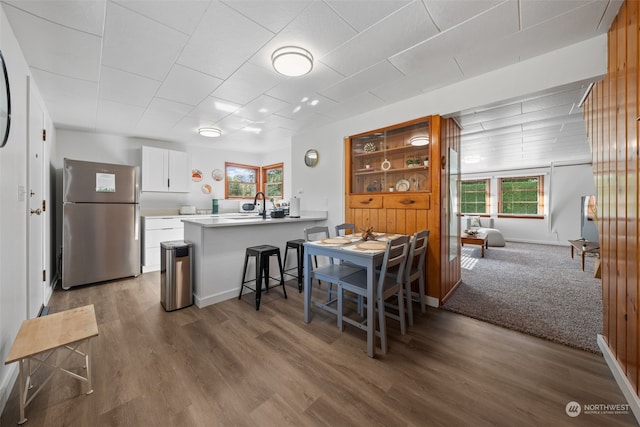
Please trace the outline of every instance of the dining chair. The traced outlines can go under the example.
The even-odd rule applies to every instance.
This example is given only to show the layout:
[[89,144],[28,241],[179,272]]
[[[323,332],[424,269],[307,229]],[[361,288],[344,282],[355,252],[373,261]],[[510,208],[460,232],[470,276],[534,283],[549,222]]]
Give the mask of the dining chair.
[[[383,259],[380,270],[376,272],[377,281],[372,285],[376,286],[376,303],[368,302],[368,310],[375,306],[378,313],[378,320],[379,330],[375,332],[380,336],[382,352],[386,353],[387,348],[386,317],[390,317],[399,321],[402,336],[406,333],[404,302],[404,269],[408,255],[409,243],[409,236],[403,235],[387,241]],[[341,331],[345,322],[364,330],[368,329],[365,321],[359,321],[343,315],[343,291],[348,291],[366,298],[367,290],[367,272],[365,268],[355,273],[344,277],[338,282],[338,326]],[[393,296],[397,296],[398,315],[385,310],[385,301]],[[386,274],[392,270],[394,274]]]
[[[355,224],[351,223],[343,223],[335,226],[336,237],[345,236],[349,234],[355,234],[357,231]],[[362,316],[364,315],[364,304],[362,296],[358,295],[356,300],[358,305],[358,314]],[[340,260],[341,265],[345,263],[344,260]],[[350,263],[346,262],[347,265],[351,265]]]
[[[360,268],[341,264],[336,264],[332,258],[327,257],[328,263],[318,267],[318,261],[316,256],[314,256],[314,265],[311,274],[311,283],[314,278],[321,284],[323,281],[327,282],[327,300],[325,308],[337,301],[333,296],[337,293],[333,289],[333,284],[337,284],[341,277],[351,274],[360,270]],[[310,241],[322,240],[329,237],[329,228],[326,226],[315,226],[304,229],[305,240]]]
[[343,236],[349,234],[355,234],[357,231],[355,227],[355,224],[349,223],[342,223],[344,224],[339,224],[335,226],[335,232],[336,236]]
[[424,275],[426,254],[428,250],[428,243],[430,230],[420,230],[413,235],[410,245],[405,268],[404,279],[407,308],[406,308],[409,325],[413,325],[413,309],[412,304],[414,300],[414,296],[412,290],[412,283],[418,279],[418,291],[417,300],[420,305],[421,313],[426,313],[425,304],[425,284]]

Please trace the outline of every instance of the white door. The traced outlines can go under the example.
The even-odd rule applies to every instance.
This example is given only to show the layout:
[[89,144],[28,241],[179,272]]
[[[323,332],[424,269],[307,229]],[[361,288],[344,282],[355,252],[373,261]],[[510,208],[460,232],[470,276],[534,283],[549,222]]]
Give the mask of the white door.
[[28,270],[27,299],[27,318],[36,318],[44,304],[45,281],[44,252],[45,245],[44,234],[45,209],[44,178],[43,145],[44,113],[38,98],[34,94],[28,78],[27,83],[29,96],[28,139],[28,185],[29,189],[28,198],[28,255],[27,266]]

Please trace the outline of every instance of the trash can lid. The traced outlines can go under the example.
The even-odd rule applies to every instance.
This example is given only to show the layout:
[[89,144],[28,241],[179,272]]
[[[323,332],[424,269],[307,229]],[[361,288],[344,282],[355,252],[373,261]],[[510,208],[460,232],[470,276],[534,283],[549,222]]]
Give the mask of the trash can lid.
[[167,249],[174,249],[184,247],[188,247],[192,246],[192,243],[190,242],[179,240],[175,240],[177,241],[165,241],[160,243],[161,247]]

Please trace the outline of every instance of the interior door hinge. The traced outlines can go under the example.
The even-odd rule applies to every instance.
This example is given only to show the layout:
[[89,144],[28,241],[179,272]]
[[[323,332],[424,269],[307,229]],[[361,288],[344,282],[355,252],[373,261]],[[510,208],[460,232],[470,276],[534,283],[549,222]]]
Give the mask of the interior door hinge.
[[45,212],[46,210],[46,200],[43,200],[42,203],[42,212]]
[[46,141],[46,129],[43,129],[42,132],[42,140],[45,141]]
[[42,281],[45,282],[46,282],[46,270],[43,270],[42,273]]

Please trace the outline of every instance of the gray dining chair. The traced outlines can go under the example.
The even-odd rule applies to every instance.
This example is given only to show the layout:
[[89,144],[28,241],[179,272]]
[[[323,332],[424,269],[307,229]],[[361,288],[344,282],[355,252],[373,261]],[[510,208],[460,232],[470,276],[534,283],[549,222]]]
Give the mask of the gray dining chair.
[[430,232],[429,230],[420,230],[414,234],[410,244],[409,251],[406,263],[404,277],[405,291],[407,307],[406,308],[409,325],[413,325],[413,308],[414,294],[412,291],[412,283],[418,279],[418,295],[415,297],[419,303],[422,314],[426,312],[425,305],[425,281],[424,276],[426,255],[428,250],[428,243]]
[[[403,235],[387,241],[383,259],[380,269],[376,274],[377,280],[372,286],[376,286],[376,302],[367,302],[367,309],[376,308],[378,315],[379,335],[381,339],[381,347],[383,354],[387,352],[387,345],[386,316],[399,321],[402,336],[406,333],[406,329],[404,305],[404,271],[409,249],[409,236]],[[359,271],[344,277],[338,282],[338,326],[341,331],[345,322],[364,330],[368,329],[365,321],[356,320],[343,315],[343,292],[348,291],[366,298],[367,290],[367,272],[365,268]],[[393,296],[397,298],[398,315],[385,310],[385,301]]]
[[[327,300],[323,307],[327,311],[337,314],[337,311],[329,306],[337,302],[335,295],[338,292],[333,290],[333,285],[337,285],[340,279],[345,276],[349,275],[361,270],[361,268],[342,264],[338,264],[334,262],[333,258],[327,257],[327,263],[323,265],[318,265],[317,257],[314,256],[314,264],[311,271],[310,277],[311,283],[315,278],[321,285],[322,281],[327,282]],[[315,226],[304,229],[305,240],[310,241],[322,240],[329,237],[329,228],[326,226]]]
[[356,224],[348,223],[342,223],[344,224],[339,224],[335,226],[335,230],[336,236],[342,236],[350,234],[355,234],[357,231],[355,225]]

